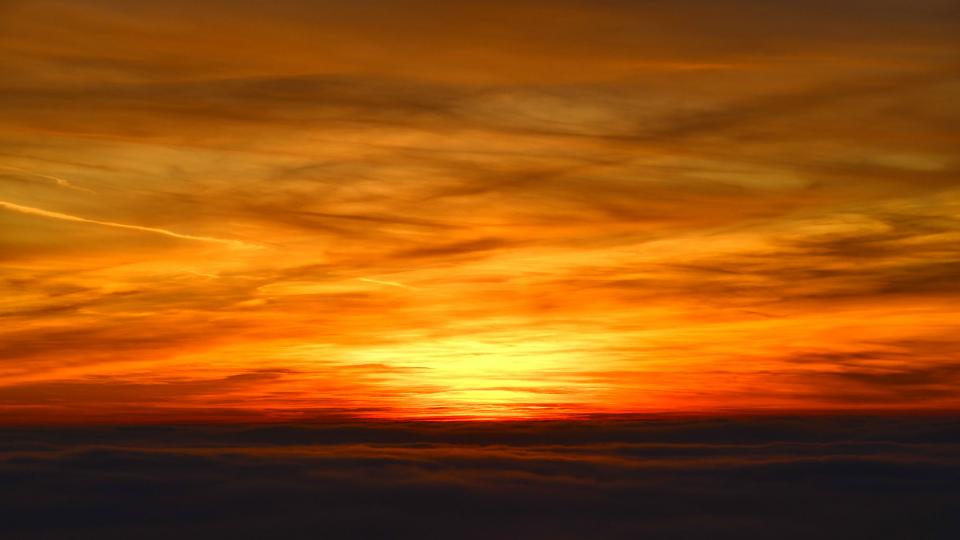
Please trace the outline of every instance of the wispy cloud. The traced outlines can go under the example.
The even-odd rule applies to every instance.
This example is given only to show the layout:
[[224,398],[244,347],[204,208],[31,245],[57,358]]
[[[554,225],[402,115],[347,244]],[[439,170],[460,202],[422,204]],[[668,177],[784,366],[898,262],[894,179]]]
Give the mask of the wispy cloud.
[[370,283],[400,288],[411,290],[415,290],[418,288],[407,285],[398,282],[378,279],[372,278],[362,277],[357,279],[359,280]]
[[30,215],[65,221],[84,223],[116,228],[157,234],[173,238],[187,240],[221,244],[237,248],[253,248],[258,246],[243,241],[185,234],[172,231],[166,229],[119,223],[85,218],[68,214],[21,205],[0,200],[0,207],[15,212]]
[[71,182],[60,177],[39,173],[15,167],[4,166],[0,166],[0,169],[10,171],[19,174],[46,180],[59,187],[89,193],[96,193],[92,190],[84,187],[78,186]]

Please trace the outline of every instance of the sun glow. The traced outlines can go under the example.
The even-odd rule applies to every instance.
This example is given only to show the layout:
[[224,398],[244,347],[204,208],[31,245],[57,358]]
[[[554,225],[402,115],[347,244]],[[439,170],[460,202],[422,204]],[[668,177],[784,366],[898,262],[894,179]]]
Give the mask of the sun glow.
[[405,413],[420,416],[497,417],[534,415],[538,409],[541,414],[551,414],[547,409],[553,404],[559,413],[595,398],[588,389],[576,385],[572,379],[586,364],[587,339],[547,335],[538,332],[490,331],[477,335],[425,338],[404,344],[388,345],[358,349],[349,355],[353,362],[383,364],[397,373],[391,382],[396,388],[412,388],[403,407]]

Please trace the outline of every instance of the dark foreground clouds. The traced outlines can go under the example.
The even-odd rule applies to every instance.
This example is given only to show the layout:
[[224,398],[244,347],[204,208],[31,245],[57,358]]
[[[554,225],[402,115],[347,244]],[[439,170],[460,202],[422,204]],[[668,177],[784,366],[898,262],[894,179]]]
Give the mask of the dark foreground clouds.
[[3,429],[0,444],[0,536],[13,539],[158,538],[527,538],[534,539],[719,538],[954,539],[960,533],[960,421],[955,417],[872,417],[642,418],[523,423],[465,423],[327,422],[315,424],[252,426],[166,426]]

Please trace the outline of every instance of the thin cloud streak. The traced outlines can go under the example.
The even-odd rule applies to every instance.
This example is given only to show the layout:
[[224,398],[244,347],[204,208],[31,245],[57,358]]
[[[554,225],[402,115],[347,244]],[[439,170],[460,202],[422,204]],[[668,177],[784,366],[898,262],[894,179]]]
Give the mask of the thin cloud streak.
[[227,245],[236,248],[256,248],[260,246],[237,240],[191,235],[176,232],[165,229],[126,224],[85,218],[68,214],[15,204],[5,201],[0,201],[0,207],[15,212],[30,215],[65,221],[94,224],[108,227],[152,233],[179,239]]
[[416,290],[417,288],[397,282],[370,278],[361,277],[357,279],[365,282],[371,283],[406,289],[411,290]]
[[67,180],[56,176],[48,175],[34,172],[19,168],[6,166],[2,166],[0,169],[11,171],[16,173],[44,179],[51,181],[55,185],[68,189],[90,193],[95,193],[95,191],[84,187],[78,186]]

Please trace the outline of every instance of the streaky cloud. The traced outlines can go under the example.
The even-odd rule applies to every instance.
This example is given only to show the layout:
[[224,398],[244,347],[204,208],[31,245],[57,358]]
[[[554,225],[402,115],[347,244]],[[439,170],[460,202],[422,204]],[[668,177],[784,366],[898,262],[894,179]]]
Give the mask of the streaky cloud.
[[23,214],[71,222],[86,223],[114,228],[144,232],[161,235],[173,238],[187,240],[220,244],[236,248],[258,248],[262,246],[237,240],[185,234],[161,228],[149,227],[106,221],[91,219],[53,211],[11,203],[7,201],[0,201],[0,208]]

